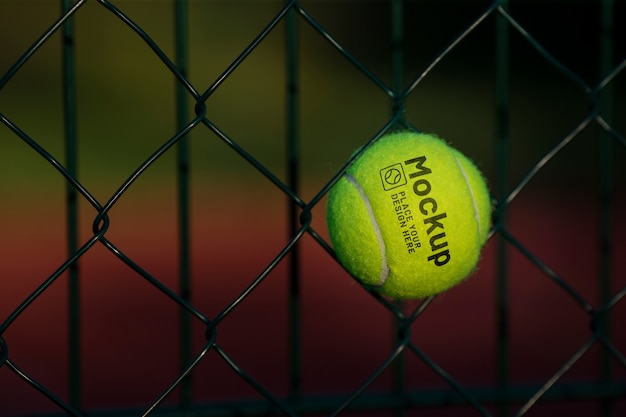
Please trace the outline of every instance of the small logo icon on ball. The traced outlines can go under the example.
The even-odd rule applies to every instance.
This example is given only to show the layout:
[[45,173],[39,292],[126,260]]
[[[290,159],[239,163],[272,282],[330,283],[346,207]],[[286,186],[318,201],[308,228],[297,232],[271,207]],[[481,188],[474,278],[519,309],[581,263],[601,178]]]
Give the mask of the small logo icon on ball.
[[384,191],[386,191],[405,185],[407,182],[401,163],[398,163],[382,169],[381,168],[380,175]]

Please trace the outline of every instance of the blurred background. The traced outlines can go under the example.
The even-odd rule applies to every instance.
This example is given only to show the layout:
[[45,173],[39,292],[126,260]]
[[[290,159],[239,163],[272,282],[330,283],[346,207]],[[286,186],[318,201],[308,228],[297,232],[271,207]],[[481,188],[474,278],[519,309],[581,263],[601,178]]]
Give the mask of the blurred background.
[[[438,134],[473,159],[484,172],[506,216],[505,231],[552,270],[594,309],[603,308],[602,281],[617,303],[610,309],[612,343],[624,358],[626,351],[625,261],[626,149],[625,3],[614,3],[610,69],[623,68],[608,84],[612,98],[610,123],[622,140],[602,133],[597,123],[591,122],[507,202],[507,197],[533,168],[588,117],[593,102],[588,90],[602,82],[600,1],[509,1],[509,15],[568,72],[562,71],[510,23],[507,115],[496,112],[496,12],[487,16],[419,81],[405,102],[406,120],[418,129]],[[468,281],[433,300],[412,327],[411,341],[460,384],[472,391],[494,387],[502,370],[497,287],[504,277],[507,287],[507,379],[521,393],[506,409],[514,413],[577,352],[591,335],[589,313],[517,248],[496,233],[486,248],[478,270]],[[175,77],[137,34],[97,1],[84,3],[74,16],[79,181],[103,205],[139,165],[177,132]],[[80,259],[81,407],[85,410],[136,409],[151,403],[179,375],[179,307],[98,243]],[[290,239],[287,195],[202,124],[190,132],[191,304],[210,319],[221,313],[267,267]],[[301,393],[306,398],[346,398],[385,361],[394,349],[394,314],[347,275],[320,244],[306,234],[299,242]],[[316,197],[358,147],[370,140],[391,118],[393,104],[388,94],[336,49],[316,28],[297,16],[299,196],[307,202]],[[4,320],[67,259],[66,180],[4,124],[0,125],[0,322]],[[285,23],[284,18],[206,101],[206,117],[283,182],[288,182]],[[162,283],[177,292],[180,260],[176,152],[173,148],[152,164],[112,207],[107,238]],[[289,396],[289,267],[282,260],[263,282],[217,326],[217,342],[244,370],[277,397]],[[187,1],[188,80],[200,92],[205,92],[281,10],[284,2],[267,0]],[[14,363],[64,401],[68,401],[68,278],[64,273],[0,334]],[[0,89],[0,113],[65,164],[61,35],[58,30]],[[391,1],[310,0],[298,4],[353,57],[386,85],[392,86]],[[472,0],[407,1],[403,2],[402,90],[415,82],[448,45],[479,18],[493,2]],[[4,76],[25,51],[62,15],[60,2],[45,0],[0,0],[0,78]],[[210,350],[192,373],[194,404],[264,401],[263,396],[230,369],[219,356]],[[595,343],[556,385],[594,384],[603,378],[601,369],[610,369],[614,416],[626,413],[626,367]],[[163,0],[122,0],[113,2],[174,60],[174,2]],[[5,366],[0,366],[0,416],[59,414],[61,409]],[[575,401],[541,399],[527,415],[600,416],[604,406],[591,389]],[[408,391],[445,393],[451,386],[410,351],[403,360]],[[79,196],[79,245],[91,238],[96,209]],[[479,415],[473,408],[464,406],[408,408],[407,414],[435,416]],[[392,366],[368,387],[363,397],[389,392],[395,382]],[[323,197],[312,209],[312,228],[327,240]],[[192,329],[194,355],[205,344],[203,323],[195,319]],[[509,140],[504,149],[496,127],[505,118]],[[182,395],[175,389],[164,405],[175,407]],[[400,307],[409,314],[421,304],[417,300]],[[601,242],[602,227],[610,231],[609,242]],[[608,200],[600,191],[602,182],[611,190]],[[189,121],[196,101],[188,95]],[[610,258],[602,258],[601,246],[610,248]],[[503,409],[485,403],[490,414]]]

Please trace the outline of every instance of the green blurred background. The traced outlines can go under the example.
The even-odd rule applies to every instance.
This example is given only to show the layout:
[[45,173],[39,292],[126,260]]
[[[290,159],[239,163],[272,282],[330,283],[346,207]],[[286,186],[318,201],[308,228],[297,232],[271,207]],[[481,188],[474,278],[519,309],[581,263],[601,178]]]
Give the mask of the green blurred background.
[[[175,132],[174,77],[133,32],[99,4],[89,1],[75,17],[80,179],[103,199],[144,159]],[[302,179],[316,187],[328,180],[354,150],[372,136],[390,117],[391,100],[301,19],[299,48]],[[476,160],[491,178],[494,174],[494,16],[490,17],[449,54],[415,89],[406,103],[407,119],[419,129],[439,134]],[[284,178],[285,84],[284,22],[279,25],[207,101],[207,117],[272,171]],[[557,71],[515,32],[511,37],[511,176],[513,183],[578,124],[589,110],[588,99],[580,87]],[[198,1],[189,2],[189,79],[201,93],[212,83],[280,9],[279,1]],[[0,92],[0,107],[3,113],[63,161],[60,36],[59,32],[39,50]],[[593,2],[556,2],[543,3],[540,16],[535,13],[536,3],[511,5],[512,14],[560,60],[592,87],[599,81],[597,11]],[[383,1],[302,2],[311,15],[350,52],[389,86],[391,77],[389,5]],[[468,1],[458,2],[410,1],[405,4],[405,53],[404,78],[408,86],[444,47],[486,8],[490,2]],[[4,73],[59,15],[58,2],[37,0],[4,1],[2,7],[0,73]],[[228,172],[228,179],[258,178],[254,172],[202,126],[192,132],[193,182],[199,184],[214,180],[216,172]],[[61,179],[3,126],[1,182],[6,191],[48,181],[61,187]],[[136,0],[115,3],[150,35],[173,60],[173,19],[171,2]],[[573,176],[587,178],[578,166],[594,164],[596,129],[590,128],[538,179],[562,181]],[[172,151],[152,168],[141,182],[171,181],[174,158]],[[615,129],[624,132],[624,75],[615,80]],[[624,54],[622,25],[616,25],[616,60]]]

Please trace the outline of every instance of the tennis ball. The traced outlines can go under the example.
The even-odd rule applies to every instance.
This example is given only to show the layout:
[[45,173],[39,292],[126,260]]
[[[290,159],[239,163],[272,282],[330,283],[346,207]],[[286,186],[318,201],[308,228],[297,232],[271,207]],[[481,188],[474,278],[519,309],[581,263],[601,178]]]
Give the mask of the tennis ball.
[[440,293],[459,283],[474,271],[487,238],[490,226],[491,206],[489,192],[482,174],[468,158],[436,136],[408,131],[403,131],[381,137],[359,156],[328,193],[327,221],[331,243],[340,262],[356,278],[385,296],[396,299],[413,299],[426,297]]

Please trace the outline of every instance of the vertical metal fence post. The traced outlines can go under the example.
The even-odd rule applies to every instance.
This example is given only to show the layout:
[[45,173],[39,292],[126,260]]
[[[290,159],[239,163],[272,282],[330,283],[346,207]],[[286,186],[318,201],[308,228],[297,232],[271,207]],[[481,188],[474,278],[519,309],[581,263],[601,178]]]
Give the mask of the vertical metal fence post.
[[[190,162],[189,137],[182,137],[177,146],[178,203],[179,273],[179,287],[180,295],[185,301],[189,301],[191,296],[190,245]],[[187,77],[187,64],[188,46],[187,31],[188,27],[187,12],[187,0],[176,0],[174,4],[175,54],[176,65],[182,74]],[[184,309],[180,308],[179,324],[180,340],[179,338],[180,360],[179,366],[181,370],[185,369],[191,361],[192,356],[191,335],[191,317]],[[177,129],[183,129],[188,122],[187,92],[182,84],[177,81],[176,86],[176,119]],[[180,384],[181,392],[180,404],[183,409],[189,408],[193,402],[192,380],[186,377]]]
[[[391,61],[391,86],[394,93],[394,100],[392,104],[392,115],[394,116],[399,113],[404,113],[405,109],[405,98],[402,94],[404,87],[404,29],[403,25],[404,11],[404,0],[392,0],[391,5]],[[393,374],[393,386],[394,394],[398,395],[402,395],[406,388],[406,356],[403,351],[397,358],[392,368]],[[392,341],[397,344],[402,336],[400,334],[402,325],[394,316],[394,320]],[[396,417],[401,417],[405,414],[403,409],[399,409],[395,413]],[[405,122],[404,116],[398,120],[398,124]],[[398,308],[402,308],[402,302],[397,302]]]
[[[286,63],[286,150],[288,185],[294,193],[299,194],[299,108],[298,45],[298,15],[293,7],[286,15],[285,45]],[[287,259],[289,273],[289,300],[288,304],[289,336],[288,346],[289,356],[289,395],[292,400],[296,400],[300,397],[301,374],[301,342],[300,319],[301,310],[300,299],[300,272],[299,243],[293,246],[291,253]],[[289,238],[293,237],[299,227],[299,208],[293,200],[289,198],[288,203]]]
[[[395,93],[392,111],[393,115],[400,113],[404,113],[405,109],[404,96],[400,97],[400,95],[404,89],[404,27],[403,23],[404,15],[404,5],[403,0],[392,0],[391,5],[391,85],[394,93]],[[402,121],[405,121],[403,116]]]
[[[66,168],[72,176],[77,177],[78,163],[77,114],[76,97],[74,42],[74,25],[73,18],[69,18],[63,25],[62,32],[62,68],[63,90],[63,107]],[[81,354],[80,341],[81,337],[80,326],[80,276],[78,263],[73,263],[68,270],[68,306],[69,324],[68,335],[69,399],[71,405],[77,409],[81,408]],[[71,184],[67,183],[66,188],[66,197],[67,245],[68,257],[75,253],[78,247],[79,222],[78,215],[78,192]],[[73,2],[69,0],[62,0],[61,5],[62,14],[69,11]]]
[[[506,198],[508,185],[510,132],[509,127],[510,100],[509,95],[509,24],[501,14],[496,15],[496,47],[495,68],[496,72],[495,99],[495,117],[496,177],[495,190],[501,205]],[[509,303],[508,260],[507,243],[503,237],[499,234],[496,239],[497,263],[496,316],[496,387],[504,394],[509,384]],[[507,225],[506,207],[500,206],[496,214],[498,226],[503,227]],[[508,415],[508,405],[504,401],[497,413],[503,417]],[[506,0],[501,3],[501,7],[506,10],[508,5]]]
[[[599,275],[599,301],[601,306],[607,303],[611,296],[612,276],[611,272],[612,256],[612,241],[611,224],[613,192],[612,177],[612,137],[606,132],[600,129],[599,138],[600,201],[599,220],[599,250],[600,254]],[[613,0],[603,0],[601,4],[600,28],[601,32],[599,66],[600,78],[606,77],[613,68],[613,18],[614,4]],[[612,85],[610,82],[599,94],[599,113],[609,125],[612,121],[612,109],[613,97]],[[602,383],[609,384],[612,378],[611,357],[605,348],[600,350],[600,377]],[[609,417],[614,415],[612,399],[608,397],[602,401],[602,416]],[[610,311],[607,311],[606,315],[601,322],[601,330],[606,337],[610,339],[611,331]]]

